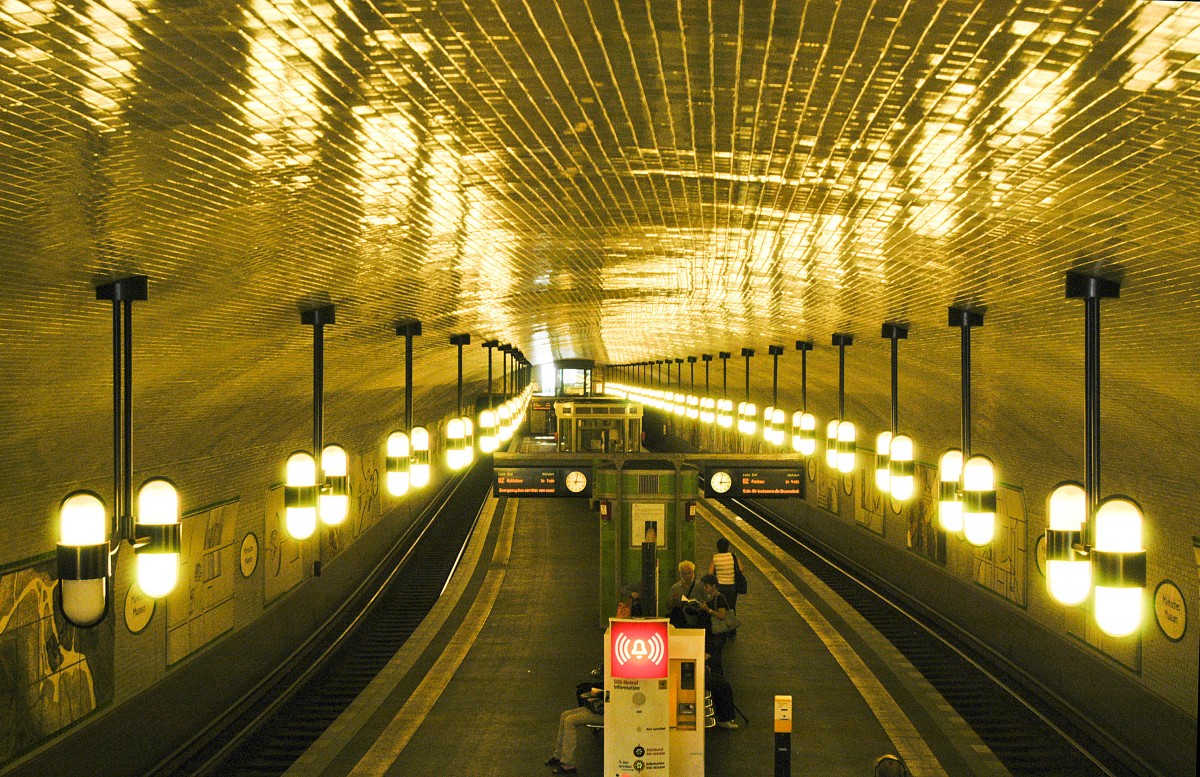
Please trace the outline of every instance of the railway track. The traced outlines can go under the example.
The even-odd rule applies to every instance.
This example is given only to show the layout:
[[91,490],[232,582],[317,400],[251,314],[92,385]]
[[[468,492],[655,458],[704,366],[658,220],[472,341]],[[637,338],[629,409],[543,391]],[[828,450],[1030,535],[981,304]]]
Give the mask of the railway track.
[[974,650],[944,624],[931,621],[914,602],[905,601],[902,592],[889,590],[884,594],[881,582],[870,579],[828,548],[805,537],[786,519],[762,507],[731,498],[721,501],[801,563],[855,609],[906,657],[972,728],[1013,775],[1047,777],[1122,777],[1135,774],[1072,721],[1049,707],[1010,670]]

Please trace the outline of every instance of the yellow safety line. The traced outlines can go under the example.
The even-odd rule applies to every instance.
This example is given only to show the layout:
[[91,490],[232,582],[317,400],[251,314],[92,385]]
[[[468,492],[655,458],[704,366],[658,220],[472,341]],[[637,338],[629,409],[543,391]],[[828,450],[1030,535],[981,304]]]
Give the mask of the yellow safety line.
[[[737,548],[744,558],[754,564],[822,641],[864,699],[915,777],[942,777],[947,774],[916,728],[881,682],[846,640],[833,626],[774,565],[736,535],[725,535]],[[780,548],[720,504],[709,505],[734,522],[765,549],[779,559],[787,558]],[[792,568],[808,583],[820,583],[810,572],[797,563]],[[713,518],[705,514],[705,518],[715,529],[720,530]],[[823,588],[825,584],[821,583],[816,588]]]
[[331,764],[347,743],[377,711],[412,668],[444,625],[462,597],[476,568],[489,534],[498,500],[490,494],[458,566],[445,590],[426,616],[389,662],[326,730],[284,774],[288,777],[303,777],[320,774]]
[[367,777],[385,774],[394,764],[436,703],[473,645],[489,615],[497,598],[506,573],[511,549],[519,500],[510,498],[507,503],[492,561],[478,595],[459,628],[429,672],[368,751],[349,774]]

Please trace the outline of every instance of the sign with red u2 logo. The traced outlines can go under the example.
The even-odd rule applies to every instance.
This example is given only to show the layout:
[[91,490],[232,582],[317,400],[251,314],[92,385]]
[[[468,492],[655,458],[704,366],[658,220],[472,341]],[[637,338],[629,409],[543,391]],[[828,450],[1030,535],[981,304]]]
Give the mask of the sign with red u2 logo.
[[668,674],[668,623],[664,621],[630,621],[612,620],[611,645],[611,673],[614,678],[649,679],[666,678]]

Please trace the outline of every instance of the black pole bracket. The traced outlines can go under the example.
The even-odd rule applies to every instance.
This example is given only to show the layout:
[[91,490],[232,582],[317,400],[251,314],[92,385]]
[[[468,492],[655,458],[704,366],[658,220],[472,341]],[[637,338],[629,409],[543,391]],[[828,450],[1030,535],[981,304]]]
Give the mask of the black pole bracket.
[[100,300],[123,301],[140,301],[148,299],[148,276],[142,275],[137,275],[116,280],[96,287],[96,299]]

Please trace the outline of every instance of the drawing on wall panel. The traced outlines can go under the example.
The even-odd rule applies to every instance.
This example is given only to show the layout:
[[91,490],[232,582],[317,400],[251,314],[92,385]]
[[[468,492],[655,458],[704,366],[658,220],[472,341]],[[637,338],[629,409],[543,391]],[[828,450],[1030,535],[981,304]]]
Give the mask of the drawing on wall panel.
[[355,537],[360,536],[378,522],[381,516],[380,495],[380,456],[378,448],[372,449],[358,456],[351,469],[350,490],[352,517]]
[[264,604],[268,604],[301,582],[304,577],[303,544],[291,538],[287,533],[284,510],[284,491],[281,485],[269,489],[265,502],[264,532],[265,540],[262,551],[264,570]]
[[908,527],[907,536],[908,548],[944,567],[947,562],[947,533],[938,526],[938,475],[935,467],[919,464],[914,469],[914,495],[903,508]]
[[182,518],[182,535],[179,583],[167,598],[167,664],[175,663],[232,628],[234,622],[233,589],[237,567],[233,541],[239,505],[236,500]]
[[835,514],[839,513],[839,499],[838,490],[840,486],[840,478],[832,475],[824,464],[824,460],[817,456],[813,456],[808,459],[807,468],[808,479],[811,485],[809,491],[814,497],[815,506]]
[[868,460],[856,468],[852,476],[859,491],[858,507],[854,515],[854,520],[877,534],[882,535],[885,504],[884,496],[875,483],[875,474],[873,457],[862,457]]
[[8,760],[32,748],[58,731],[111,702],[113,679],[113,616],[91,629],[75,629],[55,615],[54,598],[56,566],[54,559],[30,567],[0,576],[0,689],[0,762]]
[[1026,590],[1027,556],[1026,551],[1027,520],[1023,490],[1002,485],[997,490],[997,503],[994,539],[986,546],[975,549],[974,560],[975,581],[1000,595],[1021,606],[1027,605]]

